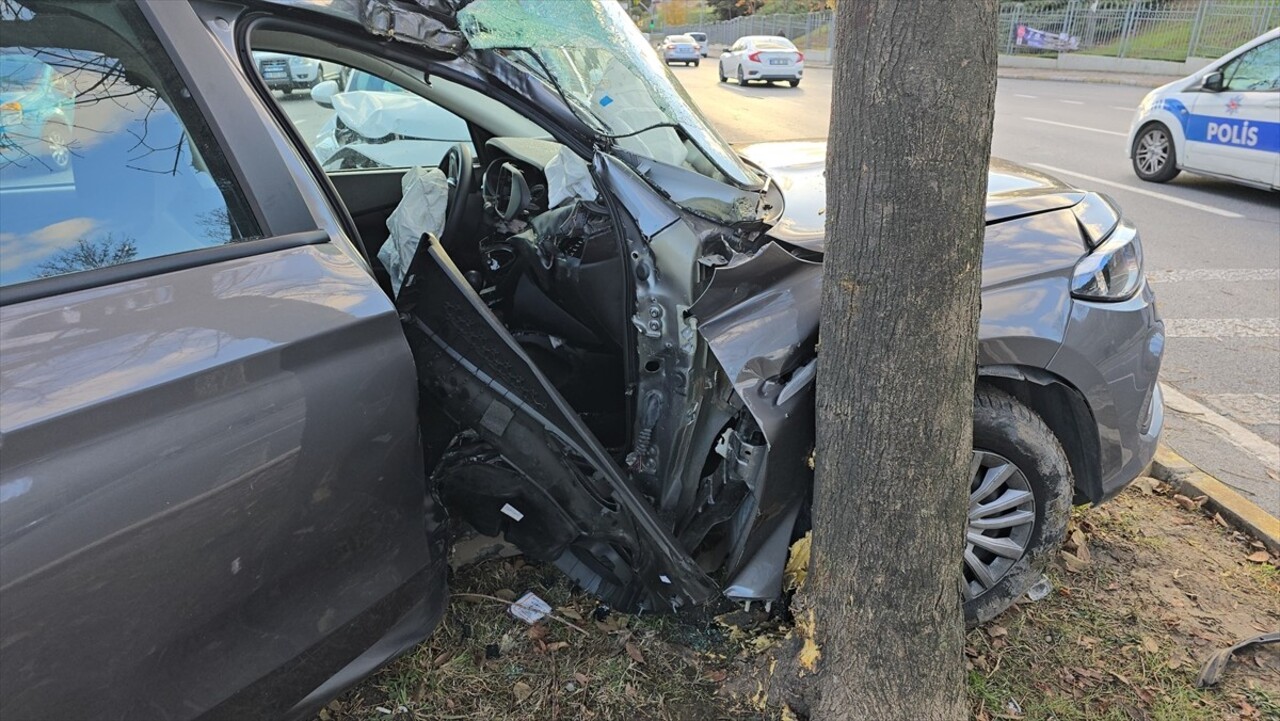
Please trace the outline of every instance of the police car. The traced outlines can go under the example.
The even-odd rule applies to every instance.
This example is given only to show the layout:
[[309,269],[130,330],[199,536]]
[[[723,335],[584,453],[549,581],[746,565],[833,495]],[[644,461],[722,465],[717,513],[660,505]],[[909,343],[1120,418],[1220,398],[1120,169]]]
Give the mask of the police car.
[[1129,131],[1129,153],[1135,173],[1143,180],[1164,183],[1174,178],[1182,170],[1218,177],[1261,188],[1280,189],[1280,28],[1276,28],[1244,45],[1192,75],[1156,89],[1144,98]]

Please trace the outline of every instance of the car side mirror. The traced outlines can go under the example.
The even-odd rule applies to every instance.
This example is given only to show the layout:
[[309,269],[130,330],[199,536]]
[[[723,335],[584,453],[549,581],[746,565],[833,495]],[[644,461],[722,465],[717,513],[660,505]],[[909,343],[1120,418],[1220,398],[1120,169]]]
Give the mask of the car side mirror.
[[1220,92],[1224,90],[1224,77],[1221,71],[1216,71],[1204,77],[1202,84],[1202,89],[1211,92]]
[[332,109],[333,105],[332,99],[339,91],[339,86],[336,80],[328,80],[317,84],[311,89],[310,94],[313,101],[322,107]]
[[720,57],[723,57],[731,55],[731,51],[727,49],[723,49],[720,54]]

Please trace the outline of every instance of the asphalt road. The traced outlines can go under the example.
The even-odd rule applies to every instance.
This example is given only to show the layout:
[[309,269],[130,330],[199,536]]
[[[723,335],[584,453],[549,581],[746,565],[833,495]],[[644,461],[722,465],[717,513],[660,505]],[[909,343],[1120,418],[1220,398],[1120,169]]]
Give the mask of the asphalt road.
[[[1145,184],[1133,175],[1126,152],[1126,134],[1135,109],[1148,89],[1114,85],[1010,79],[998,82],[993,155],[1036,167],[1079,187],[1104,192],[1116,199],[1142,233],[1147,273],[1155,287],[1169,337],[1162,375],[1168,389],[1165,440],[1184,456],[1237,489],[1276,516],[1280,514],[1280,203],[1278,195],[1184,173],[1167,185]],[[714,56],[697,68],[677,66],[671,70],[726,139],[734,143],[827,137],[830,118],[831,70],[811,67],[800,87],[720,84]]]

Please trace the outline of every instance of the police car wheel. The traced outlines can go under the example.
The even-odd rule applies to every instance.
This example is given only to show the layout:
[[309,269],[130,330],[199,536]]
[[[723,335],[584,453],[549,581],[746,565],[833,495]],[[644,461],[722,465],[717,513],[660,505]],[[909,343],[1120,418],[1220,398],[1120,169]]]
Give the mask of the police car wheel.
[[1176,160],[1176,152],[1169,129],[1161,123],[1151,123],[1143,128],[1135,139],[1131,154],[1133,167],[1137,176],[1145,181],[1162,183],[1170,181],[1180,173]]

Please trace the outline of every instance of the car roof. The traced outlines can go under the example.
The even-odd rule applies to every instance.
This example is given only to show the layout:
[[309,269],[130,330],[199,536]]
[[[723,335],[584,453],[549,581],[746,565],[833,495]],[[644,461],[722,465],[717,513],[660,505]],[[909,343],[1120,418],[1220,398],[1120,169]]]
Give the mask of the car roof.
[[741,40],[753,43],[764,41],[784,43],[788,45],[793,45],[790,39],[782,36],[754,35],[752,36],[745,36],[739,39]]

